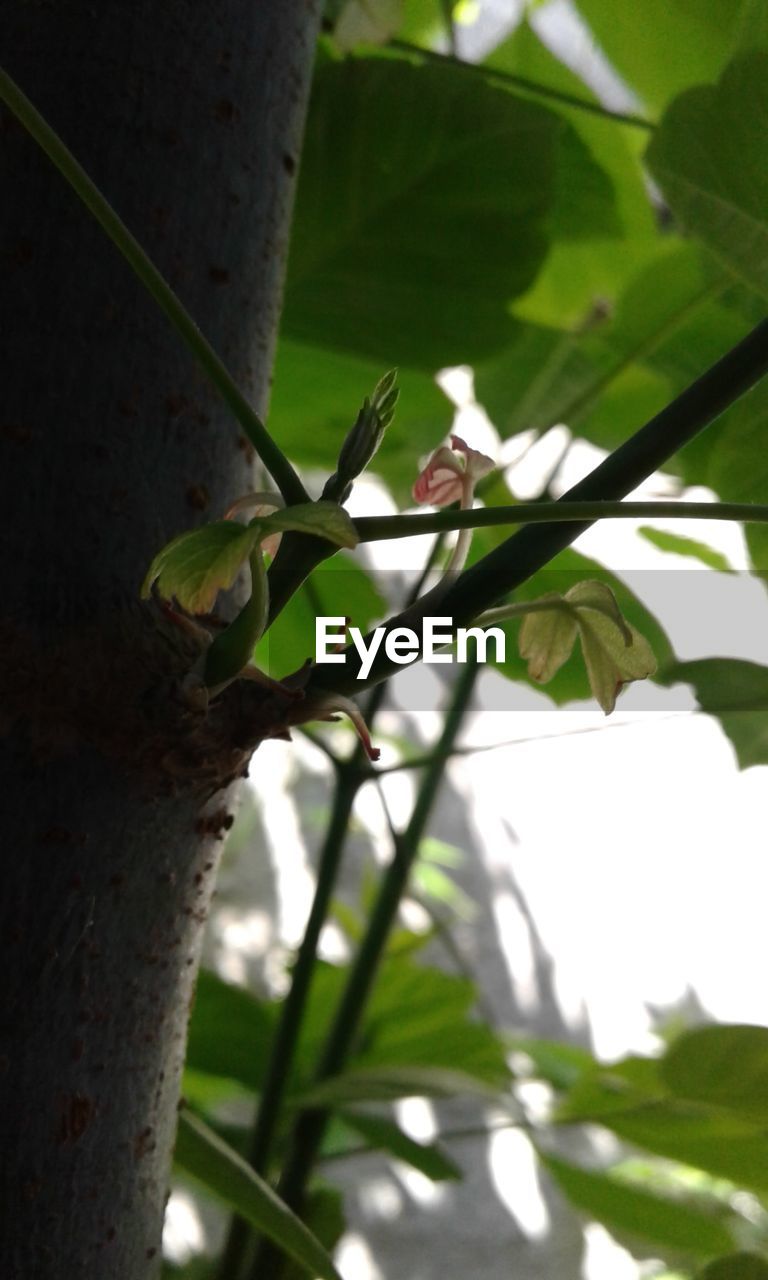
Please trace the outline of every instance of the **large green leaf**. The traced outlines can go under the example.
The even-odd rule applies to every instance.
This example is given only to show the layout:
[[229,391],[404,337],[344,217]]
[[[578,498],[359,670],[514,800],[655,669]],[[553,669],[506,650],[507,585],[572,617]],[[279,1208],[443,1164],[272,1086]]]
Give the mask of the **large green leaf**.
[[187,1066],[209,1075],[235,1079],[254,1089],[260,1088],[275,1024],[275,1007],[257,999],[243,988],[223,981],[209,970],[203,969],[199,973],[193,1011],[190,1023],[187,1053]]
[[578,0],[578,6],[608,58],[621,75],[644,99],[650,108],[661,108],[672,97],[690,86],[715,79],[741,36],[742,11],[748,7],[740,0],[651,0],[618,3],[614,0]]
[[693,685],[701,710],[717,717],[735,750],[740,768],[768,763],[768,667],[742,660],[727,658],[711,658],[667,665],[660,678],[667,684],[686,683]]
[[530,286],[546,254],[552,230],[569,239],[604,237],[618,231],[612,186],[571,127],[560,116],[449,66],[420,65],[390,57],[348,58],[342,61],[325,60],[318,69],[309,116],[290,256],[283,329],[293,340],[370,356],[391,364],[427,369],[472,359],[501,346],[511,326],[506,304]]
[[702,1271],[697,1273],[695,1280],[768,1280],[768,1261],[755,1254],[744,1252],[739,1252],[715,1260],[707,1265]]
[[191,1113],[182,1111],[180,1115],[174,1156],[176,1164],[203,1183],[207,1189],[250,1223],[254,1228],[274,1241],[292,1258],[301,1263],[306,1273],[327,1280],[342,1280],[326,1251],[303,1223],[251,1167],[211,1129]]
[[613,449],[738,341],[749,328],[747,319],[717,301],[726,284],[723,274],[715,274],[695,247],[679,243],[665,246],[631,278],[619,298],[614,316],[582,335],[534,326],[523,326],[503,352],[477,365],[475,372],[476,393],[503,434],[533,428],[542,431],[561,421],[596,443]]
[[733,1238],[723,1223],[701,1209],[605,1173],[581,1168],[554,1156],[543,1156],[543,1162],[562,1192],[575,1207],[609,1228],[648,1243],[647,1254],[660,1247],[706,1257],[733,1248]]
[[[595,161],[608,173],[614,185],[620,236],[596,237],[580,244],[556,242],[531,290],[515,304],[514,314],[560,328],[585,321],[597,299],[613,304],[621,288],[653,249],[657,238],[651,206],[640,165],[637,134],[617,128],[611,120],[557,102],[556,109],[575,130]],[[524,20],[510,37],[499,45],[484,62],[488,67],[524,77],[537,84],[592,102],[598,102],[592,91],[541,42],[528,23]]]
[[732,271],[747,285],[768,295],[768,168],[765,164],[765,141],[768,122],[768,54],[754,52],[737,58],[729,65],[717,86],[692,88],[670,105],[647,151],[647,161],[668,202],[685,229],[698,236],[727,268]]
[[667,1051],[660,1064],[661,1078],[676,1097],[719,1106],[738,1114],[766,1122],[768,1118],[768,1028],[748,1025],[714,1025],[694,1029],[679,1037]]
[[255,662],[273,677],[279,678],[299,669],[308,658],[313,658],[315,649],[315,623],[318,616],[350,617],[352,623],[365,633],[373,622],[380,620],[386,610],[385,601],[377,590],[374,579],[350,558],[339,556],[320,565],[293,596],[264,636],[255,650]]

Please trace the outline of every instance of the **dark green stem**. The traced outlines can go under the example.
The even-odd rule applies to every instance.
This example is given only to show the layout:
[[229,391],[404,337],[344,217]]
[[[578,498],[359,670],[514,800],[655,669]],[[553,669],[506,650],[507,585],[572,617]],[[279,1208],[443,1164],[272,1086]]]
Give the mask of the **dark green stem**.
[[288,459],[272,439],[261,420],[238,387],[228,370],[170,286],[98,188],[56,133],[6,72],[0,68],[0,96],[63,176],[127,261],[136,275],[166,315],[232,411],[265,466],[274,478],[286,503],[301,503],[309,500],[306,490]]
[[451,54],[443,54],[417,46],[401,39],[390,39],[388,47],[428,62],[453,65],[481,76],[488,81],[516,89],[534,96],[550,100],[565,106],[590,113],[610,122],[650,131],[656,126],[650,121],[637,115],[611,111],[598,102],[593,102],[562,90],[540,84],[525,77],[480,63],[470,63]]
[[[743,340],[561,498],[562,503],[615,501],[622,499],[737,400],[768,372],[768,321],[763,321]],[[464,625],[527,580],[588,528],[594,516],[577,521],[569,520],[526,525],[451,583],[443,582],[400,615],[387,621],[387,630],[403,625],[418,632],[426,615],[450,616],[456,626]],[[393,674],[397,667],[384,656],[376,659],[366,682],[358,680],[356,655],[347,651],[350,660],[343,666],[315,667],[307,692],[314,692],[330,687],[337,693],[359,692],[362,684],[372,684]]]
[[[382,880],[366,932],[356,957],[317,1068],[315,1079],[321,1081],[339,1072],[344,1065],[358,1033],[362,1016],[385,950],[387,940],[393,924],[450,755],[473,691],[478,671],[478,664],[474,660],[465,666],[456,682],[440,738],[426,768],[412,816],[405,831],[396,838],[393,858]],[[307,1182],[318,1154],[328,1119],[327,1110],[316,1109],[302,1113],[297,1123],[292,1150],[279,1186],[280,1195],[288,1204],[301,1211]],[[258,1253],[249,1280],[269,1280],[280,1275],[280,1265],[272,1245],[264,1243]]]
[[[338,765],[333,804],[319,861],[317,884],[305,933],[298,952],[290,988],[283,1005],[268,1063],[249,1155],[250,1164],[261,1176],[266,1176],[282,1106],[292,1067],[315,966],[319,939],[335,885],[354,799],[364,779],[351,761]],[[251,1235],[251,1227],[242,1219],[237,1217],[233,1220],[218,1270],[219,1280],[231,1280],[238,1275]]]

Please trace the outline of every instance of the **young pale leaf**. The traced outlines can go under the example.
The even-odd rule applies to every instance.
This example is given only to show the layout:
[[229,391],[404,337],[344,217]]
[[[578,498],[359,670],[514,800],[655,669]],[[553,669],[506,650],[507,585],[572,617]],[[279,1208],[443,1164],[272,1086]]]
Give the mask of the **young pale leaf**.
[[269,535],[289,530],[324,538],[341,547],[354,548],[360,539],[350,517],[344,509],[335,503],[321,500],[313,503],[301,504],[279,510],[259,520],[263,532],[259,536],[260,540]]
[[604,615],[594,611],[578,610],[578,621],[581,644],[592,693],[606,714],[613,712],[618,694],[626,683],[647,678],[656,671],[656,661],[649,644],[634,628],[630,628],[631,641],[627,643],[624,631]]
[[175,597],[181,607],[192,613],[204,614],[212,609],[218,592],[231,587],[242,565],[249,555],[259,535],[258,524],[246,528],[229,521],[219,521],[180,535],[163,548],[153,560],[142,587],[142,596],[146,598],[155,582],[161,596],[168,599]]
[[602,615],[615,625],[623,637],[626,645],[631,645],[633,641],[631,630],[622,615],[613,592],[606,584],[592,579],[576,584],[566,592],[565,599],[581,614],[582,610],[593,611]]
[[524,617],[519,634],[519,649],[521,657],[528,662],[528,676],[540,683],[547,683],[570,657],[577,634],[577,624],[573,612],[563,604],[563,598],[555,592],[541,597],[541,603],[548,600],[553,601],[553,609],[528,614]]
[[210,1128],[188,1111],[180,1112],[175,1154],[175,1163],[204,1184],[208,1190],[227,1204],[259,1231],[274,1241],[291,1257],[303,1265],[309,1275],[324,1280],[342,1280],[330,1257],[307,1228],[283,1202],[266,1182],[230,1147]]
[[574,1206],[611,1229],[649,1241],[649,1254],[655,1246],[678,1249],[705,1256],[727,1251],[734,1243],[731,1234],[717,1218],[699,1209],[601,1172],[585,1170],[551,1155],[541,1159],[562,1192]]

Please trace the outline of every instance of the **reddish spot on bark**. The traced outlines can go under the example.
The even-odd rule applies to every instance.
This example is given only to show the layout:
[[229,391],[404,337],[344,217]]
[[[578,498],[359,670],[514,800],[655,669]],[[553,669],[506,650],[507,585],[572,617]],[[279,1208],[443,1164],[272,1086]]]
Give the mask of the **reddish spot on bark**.
[[78,1142],[91,1123],[96,1111],[96,1106],[93,1100],[84,1094],[78,1092],[62,1096],[59,1100],[59,1117],[56,1130],[56,1140],[59,1145],[73,1145]]
[[121,887],[125,882],[126,876],[122,873],[116,873],[109,877],[108,884],[112,887]]
[[186,491],[186,500],[189,506],[193,509],[201,512],[206,510],[210,503],[210,496],[208,488],[203,484],[190,484]]
[[283,166],[287,173],[294,174],[296,167],[295,159],[289,153],[284,153],[282,159]]
[[71,1054],[72,1061],[79,1061],[83,1056],[85,1046],[83,1039],[77,1039],[72,1043]]
[[29,425],[18,423],[5,423],[0,425],[0,433],[6,438],[18,444],[25,444],[32,441],[35,433]]
[[151,1140],[153,1132],[152,1127],[147,1127],[138,1134],[134,1143],[134,1155],[137,1160],[141,1159],[149,1152],[155,1149],[156,1143]]
[[151,1247],[146,1249],[146,1258],[151,1259],[155,1257],[157,1253],[157,1249],[155,1247]]
[[105,1233],[105,1237],[108,1242],[112,1242],[116,1238],[117,1232],[115,1226],[110,1226]]
[[173,419],[177,418],[190,408],[191,403],[188,397],[182,393],[172,393],[165,397],[164,406],[169,417]]
[[220,285],[229,283],[230,279],[230,274],[227,269],[216,265],[209,266],[209,277],[213,283]]
[[[223,838],[223,833],[229,830],[234,822],[234,815],[222,807],[211,813],[200,815],[195,823],[195,832],[201,836],[211,836],[215,838]],[[207,871],[213,864],[206,864]]]
[[234,103],[230,99],[222,98],[216,102],[214,109],[215,116],[218,121],[225,124],[233,124],[239,117],[239,112]]
[[70,890],[75,891],[79,891],[83,886],[83,881],[82,877],[79,873],[75,873],[70,877],[69,886]]
[[24,266],[28,265],[34,258],[35,252],[33,242],[26,237],[21,237],[17,243],[13,252],[13,258],[17,264]]
[[85,833],[74,832],[61,825],[53,825],[43,831],[38,838],[40,843],[65,845],[72,844],[81,845],[85,844],[87,837]]

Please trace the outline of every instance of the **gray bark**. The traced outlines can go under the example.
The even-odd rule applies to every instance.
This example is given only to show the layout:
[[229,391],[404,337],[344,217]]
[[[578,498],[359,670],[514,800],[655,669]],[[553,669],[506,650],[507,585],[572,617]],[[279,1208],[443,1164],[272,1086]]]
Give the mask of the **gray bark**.
[[[135,603],[150,558],[171,536],[200,522],[249,486],[248,457],[240,432],[149,297],[49,163],[11,117],[3,116],[0,161],[7,365],[0,408],[0,500],[3,512],[3,578],[0,626],[0,775],[3,780],[4,865],[0,917],[0,1258],[8,1280],[140,1280],[156,1274],[185,1035],[200,942],[235,779],[258,740],[280,724],[280,709],[253,688],[206,716],[183,705],[176,680],[190,662],[184,639]],[[289,219],[318,16],[316,0],[162,0],[56,0],[12,0],[4,9],[5,65],[56,128],[158,264],[258,408],[265,406],[285,263]]]

